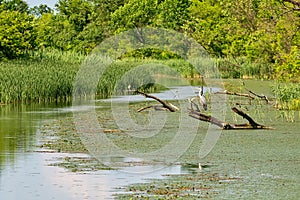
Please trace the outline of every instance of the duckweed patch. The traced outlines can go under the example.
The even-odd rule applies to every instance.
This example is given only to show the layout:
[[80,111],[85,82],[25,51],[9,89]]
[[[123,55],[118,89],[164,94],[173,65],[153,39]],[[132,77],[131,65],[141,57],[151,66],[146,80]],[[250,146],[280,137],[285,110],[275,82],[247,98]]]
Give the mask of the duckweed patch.
[[70,157],[68,156],[64,158],[57,160],[59,161],[50,165],[53,166],[57,166],[62,167],[69,170],[73,172],[84,172],[102,170],[111,170],[113,169],[109,167],[104,165],[97,160],[97,159],[90,157]]
[[134,184],[127,187],[125,193],[116,195],[116,199],[210,199],[219,194],[223,184],[235,181],[240,181],[240,178],[235,177],[221,176],[216,173],[199,172],[191,174],[171,175],[165,175],[166,179],[151,180],[151,182],[140,184]]
[[74,124],[72,118],[68,117],[52,121],[49,123],[43,125],[40,130],[43,137],[43,144],[39,147],[44,148],[46,148],[54,150],[58,152],[67,153],[88,153],[87,149],[86,149],[82,143],[78,134],[75,129],[76,129]]

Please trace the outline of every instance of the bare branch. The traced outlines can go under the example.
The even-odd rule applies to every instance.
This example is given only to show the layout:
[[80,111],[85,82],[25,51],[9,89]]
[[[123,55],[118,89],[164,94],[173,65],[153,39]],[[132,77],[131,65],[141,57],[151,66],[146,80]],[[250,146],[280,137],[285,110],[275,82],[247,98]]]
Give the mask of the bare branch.
[[217,92],[213,93],[216,94],[223,94],[232,95],[246,97],[252,99],[254,99],[254,97],[248,94],[238,93],[234,92],[230,92],[226,90],[225,91]]
[[221,128],[225,130],[231,130],[250,129],[273,129],[272,127],[268,127],[257,123],[248,115],[242,111],[237,109],[238,108],[232,108],[232,110],[241,116],[249,121],[249,123],[245,124],[233,124],[225,122],[222,121],[214,117],[207,115],[201,113],[197,111],[193,111],[193,110],[189,112],[189,116],[202,121],[209,122],[212,124],[216,125]]
[[246,89],[248,92],[257,97],[266,101],[267,104],[271,103],[270,102],[268,98],[264,95],[259,95],[255,93],[250,90]]
[[166,102],[156,97],[145,93],[137,90],[135,92],[144,96],[147,98],[151,98],[157,101],[162,104],[163,107],[167,109],[171,112],[175,112],[179,110],[179,108],[172,104],[168,102]]

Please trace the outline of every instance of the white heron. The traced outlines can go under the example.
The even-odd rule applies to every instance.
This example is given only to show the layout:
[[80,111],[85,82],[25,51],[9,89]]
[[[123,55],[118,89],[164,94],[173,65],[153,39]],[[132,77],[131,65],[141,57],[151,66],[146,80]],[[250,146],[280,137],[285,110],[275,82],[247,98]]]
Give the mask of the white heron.
[[203,86],[201,86],[200,88],[199,86],[199,91],[198,95],[200,99],[200,103],[204,110],[206,111],[207,109],[207,105],[206,100],[203,94]]

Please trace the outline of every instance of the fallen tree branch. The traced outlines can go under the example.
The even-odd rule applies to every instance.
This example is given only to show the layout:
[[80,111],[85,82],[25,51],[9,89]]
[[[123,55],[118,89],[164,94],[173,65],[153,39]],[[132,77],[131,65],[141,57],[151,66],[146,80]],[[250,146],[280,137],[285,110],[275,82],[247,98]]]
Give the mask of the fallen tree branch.
[[213,93],[216,94],[221,94],[232,95],[246,97],[252,99],[256,99],[254,97],[249,94],[239,93],[234,92],[230,92],[226,90],[224,91],[220,91]]
[[202,112],[192,110],[191,112],[190,110],[189,116],[202,121],[209,122],[215,125],[219,126],[219,127],[224,129],[224,128],[226,125],[226,123],[214,117],[207,115],[200,113]]
[[234,107],[234,108],[231,109],[236,113],[240,115],[244,118],[248,120],[249,123],[243,124],[235,124],[224,122],[214,117],[207,115],[203,114],[198,111],[191,110],[189,113],[189,116],[202,121],[208,122],[212,124],[216,125],[221,128],[225,130],[232,130],[251,129],[272,129],[274,128],[262,125],[261,125],[255,122],[249,115],[238,109]]
[[[144,96],[147,98],[151,98],[157,101],[162,104],[162,107],[170,111],[171,112],[175,112],[179,110],[179,108],[172,104],[168,102],[162,100],[156,97],[145,93],[137,90],[135,92]],[[155,108],[155,106],[148,106],[143,108],[146,108],[144,109],[142,108],[138,110],[138,112],[142,112],[140,111],[153,107]]]
[[[256,98],[255,97],[259,98],[260,99],[265,100],[268,105],[270,102],[268,98],[264,95],[259,95],[250,90],[246,89],[250,94],[244,93],[242,93],[230,92],[226,90],[224,91],[220,91],[213,93],[216,94],[221,94],[232,95],[246,97],[252,100]],[[253,95],[255,96],[251,96],[251,94]]]
[[152,108],[153,108],[158,111],[167,111],[169,110],[161,105],[149,105],[151,106],[146,106],[141,108],[137,110],[137,112],[141,112],[147,109]]
[[267,105],[268,104],[270,103],[268,98],[264,95],[259,95],[255,93],[250,90],[246,89],[248,92],[257,97],[266,101]]

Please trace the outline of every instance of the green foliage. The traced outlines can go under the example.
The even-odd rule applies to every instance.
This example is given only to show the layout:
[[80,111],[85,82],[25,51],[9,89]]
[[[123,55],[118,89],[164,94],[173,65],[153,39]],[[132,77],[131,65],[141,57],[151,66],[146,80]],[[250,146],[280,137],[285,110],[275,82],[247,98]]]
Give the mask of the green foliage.
[[84,0],[59,0],[58,4],[56,4],[57,9],[61,15],[68,19],[69,23],[74,27],[75,31],[79,32],[83,30],[86,25],[91,22],[92,18],[93,10],[94,10],[93,5],[91,2]]
[[73,50],[75,48],[76,44],[76,40],[77,32],[67,19],[61,16],[52,14],[45,14],[40,18],[42,19],[39,19],[37,28],[38,34],[37,40],[40,47],[50,47],[65,51]]
[[228,0],[218,1],[207,0],[203,1],[194,0],[189,8],[190,12],[189,22],[186,26],[186,30],[204,46],[211,53],[219,57],[245,57],[253,62],[264,62],[275,63],[282,53],[288,52],[292,45],[299,47],[299,41],[294,39],[299,37],[298,29],[299,25],[299,13],[296,11],[293,12],[287,4],[283,4],[277,1],[268,1],[236,0],[232,1]]
[[276,75],[279,79],[280,80],[290,81],[299,82],[300,80],[300,50],[298,47],[294,46],[293,46],[290,53],[284,54],[281,57],[279,61],[275,64]]
[[33,50],[36,46],[35,39],[37,34],[34,28],[36,24],[34,17],[26,13],[22,13],[17,11],[7,11],[5,10],[0,12],[0,59],[6,58],[11,59],[17,58],[25,55],[27,50]]
[[[113,36],[126,30],[148,26],[165,28],[175,30],[192,37],[199,43],[212,55],[218,58],[219,69],[223,70],[223,77],[260,77],[267,78],[274,77],[289,81],[299,81],[299,65],[300,33],[299,29],[300,23],[300,5],[293,1],[261,0],[144,0],[59,0],[56,6],[56,13],[43,4],[30,9],[25,1],[19,0],[1,0],[0,5],[0,58],[7,58],[12,59],[24,56],[31,50],[38,48],[52,48],[64,51],[74,51],[86,54],[90,53],[93,49],[105,39]],[[162,51],[153,47],[132,52],[128,52],[125,56],[160,59],[179,58],[174,54]],[[174,48],[180,49],[174,43]]]
[[168,59],[174,59],[174,58],[178,59],[181,57],[177,55],[177,54],[163,50],[152,48],[148,48],[144,49],[138,49],[134,51],[128,52],[121,56],[123,57],[121,58],[125,58],[129,57],[142,59],[147,58],[157,59],[161,60]]
[[275,95],[278,100],[278,108],[282,109],[295,110],[300,110],[300,86],[299,84],[289,83],[290,84],[277,83],[272,89]]
[[34,6],[34,7],[29,9],[29,12],[37,17],[41,17],[43,14],[52,13],[54,12],[51,8],[44,4],[42,4],[38,6]]
[[0,103],[22,102],[39,101],[37,102],[52,101],[64,101],[71,97],[73,82],[81,60],[80,59],[76,60],[75,55],[71,54],[46,53],[40,52],[40,55],[37,55],[35,60],[19,60],[0,62]]
[[189,20],[188,11],[188,9],[190,5],[190,1],[188,0],[166,0],[161,2],[158,7],[159,12],[157,16],[156,15],[155,23],[157,26],[166,28],[179,31],[183,31],[183,27],[185,23]]
[[21,0],[6,0],[2,1],[2,0],[0,2],[0,6],[5,10],[13,11],[17,11],[23,13],[28,12],[29,8],[28,4],[25,1]]
[[126,30],[138,27],[141,27],[153,24],[157,13],[158,4],[158,0],[129,0],[126,4],[115,11],[111,16],[111,20],[116,31],[116,33],[119,33]]
[[254,62],[250,61],[245,57],[241,57],[237,58],[220,58],[216,59],[216,63],[220,72],[222,76],[222,78],[253,78],[264,79],[268,79],[272,78],[273,73],[272,66],[268,63],[258,62]]

